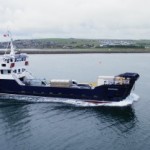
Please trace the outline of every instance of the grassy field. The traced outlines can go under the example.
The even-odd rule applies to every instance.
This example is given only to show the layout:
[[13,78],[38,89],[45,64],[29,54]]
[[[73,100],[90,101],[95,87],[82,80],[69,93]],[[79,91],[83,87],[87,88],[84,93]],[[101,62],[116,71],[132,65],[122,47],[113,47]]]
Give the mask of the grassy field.
[[[70,38],[66,39],[58,38],[51,38],[47,39],[37,39],[37,43],[40,43],[45,49],[44,45],[47,45],[47,48],[51,49],[55,48],[57,49],[61,48],[66,49],[100,49],[97,51],[102,51],[106,49],[107,52],[110,48],[113,51],[121,51],[118,49],[129,49],[125,51],[128,51],[137,49],[148,49],[144,51],[148,51],[150,47],[150,40],[119,40],[111,39],[113,40],[107,39],[80,39]],[[136,50],[138,51],[140,50]],[[49,44],[50,43],[52,44]]]

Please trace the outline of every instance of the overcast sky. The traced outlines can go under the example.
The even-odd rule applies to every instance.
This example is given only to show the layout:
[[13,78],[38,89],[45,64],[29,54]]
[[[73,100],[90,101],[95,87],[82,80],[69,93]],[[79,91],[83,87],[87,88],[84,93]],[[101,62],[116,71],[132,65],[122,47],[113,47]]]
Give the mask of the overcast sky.
[[[1,35],[8,29],[12,32],[15,39],[26,38],[79,38],[114,39],[150,39],[150,0],[0,0],[0,31]],[[0,38],[2,41],[2,35]]]

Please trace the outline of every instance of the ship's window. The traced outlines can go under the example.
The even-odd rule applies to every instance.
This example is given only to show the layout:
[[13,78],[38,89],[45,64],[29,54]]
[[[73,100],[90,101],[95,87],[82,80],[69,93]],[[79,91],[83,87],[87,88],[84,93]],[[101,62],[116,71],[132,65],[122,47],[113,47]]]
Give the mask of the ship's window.
[[8,58],[7,63],[9,63],[9,59]]
[[20,69],[18,69],[18,73],[20,73]]
[[6,64],[2,64],[2,67],[6,67]]
[[10,62],[13,62],[13,59],[10,59]]
[[15,70],[12,72],[16,73],[18,71]]
[[[11,72],[11,70],[0,70],[0,73],[3,74],[10,74]],[[15,71],[17,70],[12,71],[15,73],[17,73]]]

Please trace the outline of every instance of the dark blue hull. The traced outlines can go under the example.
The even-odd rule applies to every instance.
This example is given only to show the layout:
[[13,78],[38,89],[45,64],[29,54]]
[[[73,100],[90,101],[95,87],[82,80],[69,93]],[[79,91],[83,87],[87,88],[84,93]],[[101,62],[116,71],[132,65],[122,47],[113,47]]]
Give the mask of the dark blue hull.
[[79,99],[85,101],[92,101],[92,99],[94,103],[95,100],[99,102],[104,101],[114,102],[115,101],[120,101],[126,98],[130,93],[135,82],[139,76],[139,74],[136,78],[132,78],[131,81],[131,83],[127,85],[106,85],[98,86],[92,89],[73,88],[55,87],[41,86],[37,86],[19,85],[15,80],[1,79],[0,80],[0,93],[16,94],[23,95],[43,96],[46,97],[53,97],[68,98]]

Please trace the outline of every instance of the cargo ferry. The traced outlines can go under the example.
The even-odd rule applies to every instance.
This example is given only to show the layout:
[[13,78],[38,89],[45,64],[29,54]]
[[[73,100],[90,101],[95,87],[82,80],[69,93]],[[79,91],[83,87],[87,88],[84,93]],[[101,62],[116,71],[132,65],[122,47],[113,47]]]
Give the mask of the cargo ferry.
[[1,57],[0,62],[0,93],[3,94],[9,94],[26,95],[46,97],[69,98],[92,103],[103,103],[118,102],[123,100],[128,96],[130,95],[131,90],[132,90],[136,80],[139,78],[139,74],[130,72],[124,73],[114,76],[99,76],[97,81],[93,84],[89,83],[87,84],[79,83],[74,80],[55,80],[53,79],[48,82],[45,80],[36,79],[28,70],[29,62],[29,58],[27,54],[25,53],[21,53],[16,51],[13,45],[13,41],[12,37],[9,43],[10,43],[10,51],[7,55],[6,53]]

